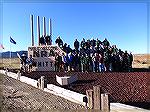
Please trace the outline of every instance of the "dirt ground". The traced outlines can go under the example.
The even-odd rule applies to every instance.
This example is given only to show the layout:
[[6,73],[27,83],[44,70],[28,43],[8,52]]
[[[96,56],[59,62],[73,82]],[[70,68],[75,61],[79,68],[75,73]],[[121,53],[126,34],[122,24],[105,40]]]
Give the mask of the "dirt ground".
[[[150,54],[134,54],[133,57],[134,57],[133,60],[134,58],[132,66],[134,68],[149,68],[150,66]],[[13,69],[19,69],[20,67],[20,62],[19,58],[13,58],[11,59],[5,58],[1,59],[0,60],[0,68],[3,67],[5,67]]]
[[6,58],[2,58],[4,59],[0,58],[0,67],[5,67],[9,68],[18,69],[20,68],[20,59],[18,58],[10,58],[12,59]]
[[[150,54],[134,54],[133,57],[134,55],[133,68],[149,68],[150,66]],[[20,67],[20,62],[19,58],[13,58],[11,59],[7,58],[3,58],[5,59],[0,59],[0,67],[6,67],[15,69],[19,69]]]
[[150,66],[150,54],[145,55],[147,54],[135,54],[137,55],[132,55],[134,56],[133,67],[134,68],[149,68]]
[[[69,110],[67,109],[85,109],[85,107],[81,105],[71,102],[63,98],[49,93],[31,86],[27,84],[23,83],[19,81],[4,75],[0,74],[0,88],[1,96],[0,100],[1,106],[1,112],[36,112],[40,111],[51,110],[50,112],[63,112],[63,110],[67,110],[65,112]],[[62,111],[59,111],[60,110]]]

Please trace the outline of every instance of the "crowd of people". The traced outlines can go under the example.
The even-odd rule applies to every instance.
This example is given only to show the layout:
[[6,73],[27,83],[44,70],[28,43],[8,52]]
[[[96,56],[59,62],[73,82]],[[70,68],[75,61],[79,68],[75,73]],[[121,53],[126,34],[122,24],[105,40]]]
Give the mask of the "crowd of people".
[[[87,40],[83,39],[80,43],[77,39],[74,41],[74,48],[72,49],[67,43],[63,43],[62,39],[59,37],[58,37],[55,42],[64,52],[63,51],[62,56],[56,53],[54,54],[55,58],[55,71],[62,71],[69,72],[67,71],[86,72],[127,72],[132,71],[132,67],[133,57],[132,53],[129,53],[126,51],[123,52],[122,50],[117,48],[115,44],[111,46],[109,41],[106,38],[102,41],[97,38],[95,41],[95,39]],[[21,69],[26,71],[26,65],[28,65],[28,71],[32,71],[33,61],[32,55],[30,55],[27,59],[27,55],[23,55],[20,57],[21,61]]]
[[86,40],[84,39],[80,42],[76,39],[74,43],[74,49],[71,49],[70,46],[65,43],[63,43],[62,39],[59,37],[58,37],[55,42],[64,52],[62,57],[57,54],[55,56],[55,65],[56,71],[63,71],[67,72],[70,71],[89,72],[103,72],[107,71],[112,72],[125,72],[132,71],[132,67],[133,57],[132,53],[128,53],[127,51],[123,52],[122,50],[117,48],[115,44],[111,46],[109,41],[105,38],[104,41],[102,41],[97,38],[98,39]]

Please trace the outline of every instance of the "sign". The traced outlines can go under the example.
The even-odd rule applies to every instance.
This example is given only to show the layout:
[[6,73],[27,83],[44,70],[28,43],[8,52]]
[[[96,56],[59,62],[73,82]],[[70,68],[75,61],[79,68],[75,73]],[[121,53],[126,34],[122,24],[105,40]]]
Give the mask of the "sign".
[[55,46],[53,45],[46,45],[42,46],[36,46],[28,47],[28,56],[29,58],[31,54],[34,61],[34,65],[36,66],[33,67],[33,71],[55,71],[55,55],[57,54],[61,56],[64,51],[60,50],[62,49],[56,45]]

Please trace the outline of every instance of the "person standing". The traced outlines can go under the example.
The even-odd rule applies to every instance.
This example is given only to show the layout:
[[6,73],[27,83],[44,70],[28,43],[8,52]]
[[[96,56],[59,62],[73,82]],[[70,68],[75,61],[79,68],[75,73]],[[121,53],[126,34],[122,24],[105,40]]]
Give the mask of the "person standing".
[[102,42],[104,46],[108,47],[110,45],[109,41],[105,38],[103,42]]
[[81,42],[81,49],[85,49],[85,39],[83,37],[83,40]]
[[96,44],[97,49],[99,49],[101,42],[97,37]]
[[92,72],[93,72],[93,58],[92,60],[93,53],[91,53],[89,57],[89,71]]
[[27,65],[26,67],[27,63],[27,57],[25,53],[24,52],[21,56],[21,71],[26,72],[27,70]]
[[100,57],[98,53],[95,53],[94,59],[95,71],[95,72],[99,72],[99,61]]
[[76,39],[74,43],[74,47],[76,51],[77,50],[78,52],[79,46],[79,41]]
[[123,59],[123,68],[125,69],[122,69],[126,72],[130,71],[129,70],[129,56],[127,52],[128,51],[125,51]]
[[60,40],[60,36],[56,39],[55,43],[59,45],[58,46],[62,48],[63,46],[63,42],[61,38]]
[[55,71],[60,72],[62,63],[62,57],[57,54],[56,53],[55,60]]
[[103,53],[99,54],[99,66],[100,72],[104,72],[105,71],[104,60],[104,56],[101,54]]
[[94,48],[96,45],[96,40],[92,39],[90,42],[91,45],[93,49],[94,49]]
[[85,55],[83,54],[82,53],[80,58],[81,66],[81,72],[85,72]]
[[72,51],[69,55],[69,67],[71,72],[73,70],[74,60],[74,54],[73,56]]
[[85,57],[84,56],[85,64],[85,71],[88,72],[89,72],[90,66],[90,59],[87,53]]
[[77,53],[75,53],[74,58],[74,71],[77,71],[75,72],[79,71],[79,62],[80,64],[79,58],[79,54]]
[[58,71],[59,67],[58,69],[58,54],[55,54],[55,71]]
[[33,59],[31,54],[28,59],[28,64],[29,72],[33,71],[32,70],[33,64]]
[[69,63],[69,57],[67,53],[66,54],[64,57],[64,61],[65,63],[64,64],[65,72],[68,72],[70,70],[68,69]]
[[132,67],[133,57],[132,53],[130,51],[129,58],[129,71],[132,71]]
[[70,45],[68,45],[66,49],[66,53],[68,54],[72,52],[72,48],[71,50]]
[[67,44],[66,42],[63,46],[63,48],[62,48],[65,53],[67,53]]

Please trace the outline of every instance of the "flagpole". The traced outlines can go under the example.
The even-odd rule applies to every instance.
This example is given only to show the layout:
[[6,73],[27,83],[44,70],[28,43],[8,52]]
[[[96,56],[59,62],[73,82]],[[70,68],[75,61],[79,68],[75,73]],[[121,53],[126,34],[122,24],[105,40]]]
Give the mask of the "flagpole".
[[0,48],[2,48],[2,52],[1,56],[2,60],[2,67],[4,67],[3,58],[3,50],[4,48],[2,44],[1,44]]
[[10,67],[11,65],[11,43],[16,44],[16,43],[11,37],[10,35]]
[[11,66],[11,42],[10,44],[10,68]]

